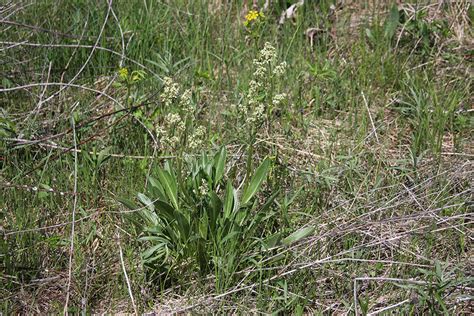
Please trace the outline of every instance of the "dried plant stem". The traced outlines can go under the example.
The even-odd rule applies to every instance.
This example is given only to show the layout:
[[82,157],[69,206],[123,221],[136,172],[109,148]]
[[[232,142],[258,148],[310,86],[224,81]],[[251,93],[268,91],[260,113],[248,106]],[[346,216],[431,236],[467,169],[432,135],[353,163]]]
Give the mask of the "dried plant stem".
[[74,149],[76,150],[74,153],[74,190],[73,188],[74,196],[72,215],[71,230],[69,257],[68,281],[67,284],[66,297],[63,314],[68,315],[68,307],[70,296],[72,273],[73,258],[74,248],[75,226],[75,219],[77,204],[78,197],[77,195],[78,165],[77,142],[75,124],[74,119],[75,118],[71,117],[71,121],[73,132]]

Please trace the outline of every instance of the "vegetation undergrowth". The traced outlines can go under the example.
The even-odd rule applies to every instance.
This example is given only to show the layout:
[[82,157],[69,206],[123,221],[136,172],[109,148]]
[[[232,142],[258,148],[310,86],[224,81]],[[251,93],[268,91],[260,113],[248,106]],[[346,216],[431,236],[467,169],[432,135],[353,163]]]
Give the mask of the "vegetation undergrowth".
[[445,2],[407,1],[395,6],[392,1],[271,1],[251,9],[242,1],[73,1],[44,0],[33,2],[16,1],[0,5],[0,234],[1,313],[211,313],[352,314],[389,313],[412,314],[468,314],[472,304],[472,188],[474,148],[472,106],[472,4],[468,1]]

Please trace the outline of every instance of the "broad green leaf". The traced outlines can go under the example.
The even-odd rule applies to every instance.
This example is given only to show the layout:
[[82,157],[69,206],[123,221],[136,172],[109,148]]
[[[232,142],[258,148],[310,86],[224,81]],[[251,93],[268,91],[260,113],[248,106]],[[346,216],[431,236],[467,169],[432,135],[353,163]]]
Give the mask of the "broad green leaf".
[[257,193],[266,177],[270,166],[270,161],[267,157],[263,162],[256,170],[248,186],[246,187],[242,197],[242,204],[247,204],[253,196]]
[[190,224],[188,220],[185,216],[178,212],[175,212],[176,220],[178,225],[179,233],[180,231],[180,236],[182,241],[186,241],[190,236],[192,232],[191,232],[190,228],[191,228]]
[[218,214],[218,212],[222,210],[222,202],[218,195],[213,191],[211,191],[209,192],[210,200],[210,205],[215,213]]
[[218,219],[220,217],[220,213],[222,210],[222,202],[217,194],[213,191],[211,191],[210,193],[209,191],[210,200],[210,204],[208,208],[205,208],[206,213],[207,212],[209,220],[210,228],[213,232],[215,232]]
[[165,246],[165,244],[163,243],[159,243],[161,244],[158,244],[149,248],[142,253],[142,257],[145,259],[148,258],[159,250]]
[[156,214],[148,209],[142,209],[138,214],[145,220],[147,225],[157,225],[158,223],[158,218]]
[[244,208],[240,210],[235,214],[234,222],[239,226],[242,226],[246,219],[248,214],[248,212],[247,208]]
[[209,220],[207,215],[208,214],[204,212],[199,222],[199,231],[200,235],[203,239],[207,240],[208,230],[209,224]]
[[138,193],[137,195],[139,199],[150,211],[154,212],[155,210],[155,208],[152,201],[145,195],[141,193]]
[[164,190],[162,186],[158,180],[151,176],[148,177],[149,183],[150,185],[153,190],[151,190],[152,193],[156,195],[160,200],[167,201],[167,199]]
[[135,210],[140,208],[133,202],[127,199],[123,198],[116,198],[116,200],[128,208],[132,210]]
[[234,214],[237,213],[240,208],[240,203],[237,189],[234,188],[233,191],[233,198],[234,202],[233,211]]
[[196,254],[196,258],[199,264],[200,272],[201,275],[204,276],[208,269],[208,261],[209,263],[208,253],[205,241],[204,240],[200,238],[197,242]]
[[151,201],[148,197],[141,193],[138,193],[138,197],[145,207],[146,205],[146,209],[141,209],[140,214],[148,223],[152,223],[153,225],[157,225],[158,221],[157,215],[155,213],[155,206],[153,205],[153,201]]
[[229,218],[232,213],[232,209],[234,202],[234,189],[230,181],[227,182],[225,197],[224,204],[224,218]]
[[226,158],[226,150],[223,146],[219,153],[215,156],[215,170],[214,185],[217,185],[222,178],[224,174],[224,170]]
[[394,4],[391,9],[390,14],[385,23],[384,33],[384,37],[389,40],[391,40],[395,34],[397,28],[399,24],[400,15],[399,14],[398,5]]
[[159,200],[154,202],[154,204],[157,210],[157,214],[166,219],[170,221],[176,220],[176,213],[177,213],[173,207],[167,203]]
[[144,231],[153,234],[162,234],[163,230],[163,228],[160,224],[152,226],[144,227]]
[[285,238],[280,242],[285,245],[289,245],[302,239],[309,236],[310,235],[314,232],[315,228],[311,226],[309,227],[302,228]]
[[158,169],[158,174],[160,182],[173,206],[178,210],[179,209],[178,205],[177,188],[176,180],[168,171],[164,170]]
[[273,248],[278,245],[281,239],[281,237],[282,233],[280,232],[278,233],[276,233],[266,238],[263,243],[263,250],[267,250]]

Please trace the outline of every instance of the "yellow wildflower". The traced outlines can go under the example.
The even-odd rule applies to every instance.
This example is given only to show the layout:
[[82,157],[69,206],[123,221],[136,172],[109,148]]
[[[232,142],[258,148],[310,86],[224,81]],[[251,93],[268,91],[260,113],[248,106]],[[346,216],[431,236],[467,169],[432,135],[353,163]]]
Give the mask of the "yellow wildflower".
[[246,14],[245,19],[246,20],[244,23],[245,26],[248,26],[251,22],[260,18],[264,18],[264,14],[261,12],[256,11],[254,10],[250,10],[247,15]]
[[123,80],[126,80],[128,77],[128,73],[129,73],[127,68],[120,68],[118,72],[119,73],[119,77]]

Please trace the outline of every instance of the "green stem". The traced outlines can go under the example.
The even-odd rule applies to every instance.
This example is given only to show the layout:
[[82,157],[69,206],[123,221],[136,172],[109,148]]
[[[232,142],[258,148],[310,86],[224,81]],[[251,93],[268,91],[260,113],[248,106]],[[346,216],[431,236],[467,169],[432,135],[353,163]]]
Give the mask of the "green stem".
[[246,170],[246,182],[249,183],[249,180],[252,169],[252,163],[253,151],[253,147],[255,143],[256,135],[255,127],[252,127],[252,129],[250,135],[247,153]]

